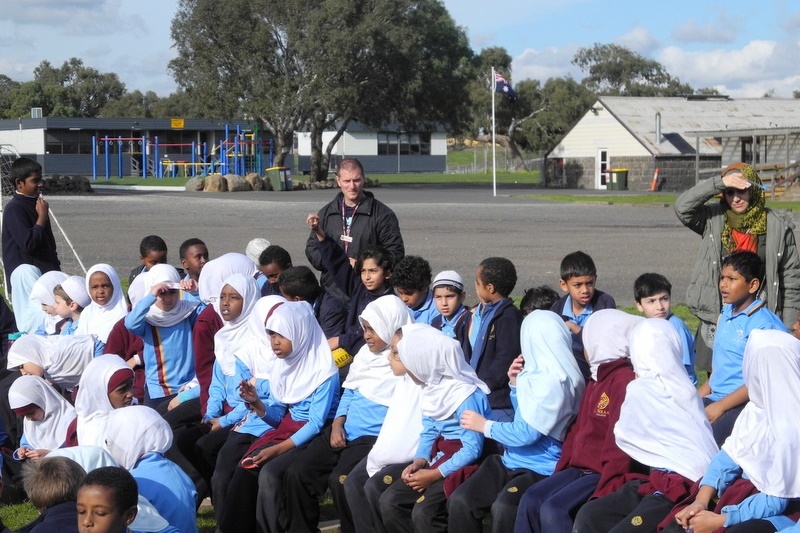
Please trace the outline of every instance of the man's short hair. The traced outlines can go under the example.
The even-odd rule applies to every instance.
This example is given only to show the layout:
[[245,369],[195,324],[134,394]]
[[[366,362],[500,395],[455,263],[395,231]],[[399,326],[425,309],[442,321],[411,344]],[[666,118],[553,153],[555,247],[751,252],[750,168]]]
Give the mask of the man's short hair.
[[41,175],[42,173],[42,166],[36,160],[26,157],[20,157],[12,163],[10,171],[10,178],[14,181],[15,185],[20,182],[24,182],[30,175],[34,174]]
[[671,296],[671,291],[672,285],[666,277],[657,273],[646,273],[639,276],[634,283],[634,296],[636,302],[641,302],[642,299],[664,292]]
[[364,170],[363,166],[359,160],[355,158],[346,158],[341,160],[338,166],[336,174],[337,178],[342,170],[354,171],[358,170],[362,178],[365,176]]
[[560,267],[560,277],[565,282],[574,277],[591,276],[596,276],[597,274],[595,265],[591,257],[587,254],[581,251],[576,251],[565,256],[562,260]]
[[536,310],[550,310],[555,302],[559,300],[559,294],[553,289],[545,284],[537,287],[526,289],[520,303],[520,308],[524,316]]
[[515,267],[509,259],[501,257],[491,257],[483,260],[479,266],[479,274],[484,285],[492,284],[496,292],[505,298],[509,296],[515,287],[517,280],[517,275]]
[[152,252],[167,252],[167,244],[159,235],[148,235],[141,240],[139,248],[140,252],[140,257],[144,258]]
[[392,283],[396,288],[421,291],[426,290],[430,287],[432,276],[432,272],[429,262],[420,256],[412,255],[406,255],[397,262],[392,272]]
[[198,238],[191,238],[186,240],[180,245],[179,252],[179,259],[186,259],[186,254],[189,248],[193,246],[198,245],[206,246],[204,242]]
[[278,277],[278,283],[280,291],[289,298],[294,298],[298,297],[304,301],[311,302],[316,298],[319,293],[320,287],[318,280],[311,269],[306,266],[299,266],[286,269],[281,272]]
[[65,457],[46,457],[36,461],[26,461],[23,473],[23,487],[33,505],[39,510],[48,509],[58,504],[76,501],[79,487],[86,474],[85,470],[77,462]]
[[292,260],[288,251],[277,245],[271,245],[262,251],[259,257],[259,265],[264,266],[275,263],[283,270],[292,267]]
[[80,484],[81,488],[87,486],[100,486],[109,488],[112,492],[112,498],[119,512],[123,512],[137,505],[138,501],[138,486],[134,477],[126,470],[120,467],[109,466],[95,469],[88,473]]

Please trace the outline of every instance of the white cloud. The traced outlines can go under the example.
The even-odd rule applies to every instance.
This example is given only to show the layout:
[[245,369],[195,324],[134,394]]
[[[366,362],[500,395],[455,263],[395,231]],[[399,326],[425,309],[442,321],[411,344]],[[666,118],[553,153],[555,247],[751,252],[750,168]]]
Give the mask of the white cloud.
[[739,25],[733,24],[723,18],[713,22],[709,22],[702,24],[692,19],[687,20],[681,25],[674,28],[671,33],[672,38],[676,41],[684,43],[730,43],[735,41],[739,34],[735,29]]
[[38,26],[43,26],[51,31],[56,30],[65,35],[76,36],[85,36],[89,31],[93,35],[108,35],[116,33],[124,26],[120,16],[120,3],[112,0],[28,0],[24,2],[2,0],[0,7],[6,20],[11,21],[15,27]]
[[627,33],[615,39],[616,43],[647,57],[661,46],[658,40],[652,35],[648,29],[643,26],[636,26]]
[[514,83],[526,79],[536,79],[543,82],[552,77],[561,77],[570,76],[580,78],[580,70],[571,63],[572,58],[577,50],[578,46],[571,46],[560,48],[550,47],[542,50],[527,48],[519,55],[513,58],[512,69]]

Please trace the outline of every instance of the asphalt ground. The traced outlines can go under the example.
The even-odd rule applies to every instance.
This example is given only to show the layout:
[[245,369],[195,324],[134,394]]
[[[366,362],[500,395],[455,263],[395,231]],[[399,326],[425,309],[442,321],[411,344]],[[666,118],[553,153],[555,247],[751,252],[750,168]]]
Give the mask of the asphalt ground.
[[[463,276],[468,288],[467,303],[476,302],[472,285],[476,265],[487,256],[502,256],[514,261],[519,278],[513,295],[521,295],[525,288],[547,284],[558,290],[559,264],[564,254],[581,249],[592,256],[598,268],[597,288],[613,295],[619,305],[633,305],[632,285],[637,276],[645,272],[660,272],[673,283],[673,301],[682,302],[701,238],[680,224],[670,205],[620,205],[554,202],[535,198],[537,194],[597,194],[597,191],[583,192],[500,187],[496,197],[488,187],[417,186],[390,186],[372,189],[378,199],[390,206],[398,216],[408,254],[420,255],[430,262],[434,275],[440,270],[454,269]],[[168,243],[170,263],[177,266],[180,242],[195,236],[207,242],[212,258],[231,251],[243,252],[249,239],[263,237],[289,250],[295,265],[307,264],[303,250],[309,233],[304,218],[332,199],[337,190],[275,192],[203,193],[169,192],[140,192],[99,190],[92,196],[53,196],[46,198],[87,268],[94,263],[108,262],[124,277],[139,263],[138,245],[143,235],[158,234]],[[65,259],[65,270],[79,271]],[[67,250],[58,249],[63,257]]]

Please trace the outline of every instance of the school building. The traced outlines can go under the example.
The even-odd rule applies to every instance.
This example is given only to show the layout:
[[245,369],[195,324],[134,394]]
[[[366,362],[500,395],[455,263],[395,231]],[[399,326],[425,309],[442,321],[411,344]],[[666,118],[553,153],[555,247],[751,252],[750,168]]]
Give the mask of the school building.
[[247,171],[257,167],[268,168],[272,160],[270,137],[263,141],[251,122],[239,121],[228,122],[199,119],[152,119],[43,117],[0,120],[0,145],[11,146],[19,155],[33,158],[42,163],[44,174],[77,175],[91,176],[94,169],[103,177],[107,167],[111,176],[155,176],[160,170],[163,175],[193,175],[220,170],[221,165],[228,165],[225,170],[236,171],[233,161]]
[[[403,129],[398,125],[391,124],[375,129],[354,121],[349,124],[346,130],[332,148],[330,169],[335,170],[339,160],[348,157],[357,157],[364,167],[366,174],[433,173],[442,173],[447,171],[447,133],[444,129],[408,131]],[[295,132],[295,151],[297,155],[298,171],[304,173],[310,171],[312,138],[309,132]],[[322,134],[323,151],[336,134],[336,129],[332,128]]]
[[763,98],[759,99],[734,99],[724,96],[693,95],[688,97],[599,97],[559,143],[545,157],[547,186],[567,188],[649,190],[655,181],[659,190],[682,191],[692,186],[700,179],[707,178],[731,163],[741,161],[752,164],[767,180],[778,170],[800,160],[800,99]]

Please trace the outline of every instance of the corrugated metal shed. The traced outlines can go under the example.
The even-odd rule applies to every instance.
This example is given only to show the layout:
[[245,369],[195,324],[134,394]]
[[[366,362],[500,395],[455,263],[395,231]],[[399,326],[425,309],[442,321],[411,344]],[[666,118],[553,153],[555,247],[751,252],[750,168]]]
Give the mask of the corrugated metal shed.
[[[610,113],[654,156],[669,156],[694,155],[697,132],[708,133],[708,137],[701,138],[699,150],[702,155],[720,155],[720,145],[716,138],[736,135],[739,130],[743,136],[750,136],[755,129],[759,135],[782,135],[787,132],[800,132],[800,99],[763,98],[759,99],[688,98],[680,97],[663,98],[655,97],[614,97],[602,96],[594,107],[602,106]],[[660,141],[656,140],[656,115],[660,113],[661,131]]]

